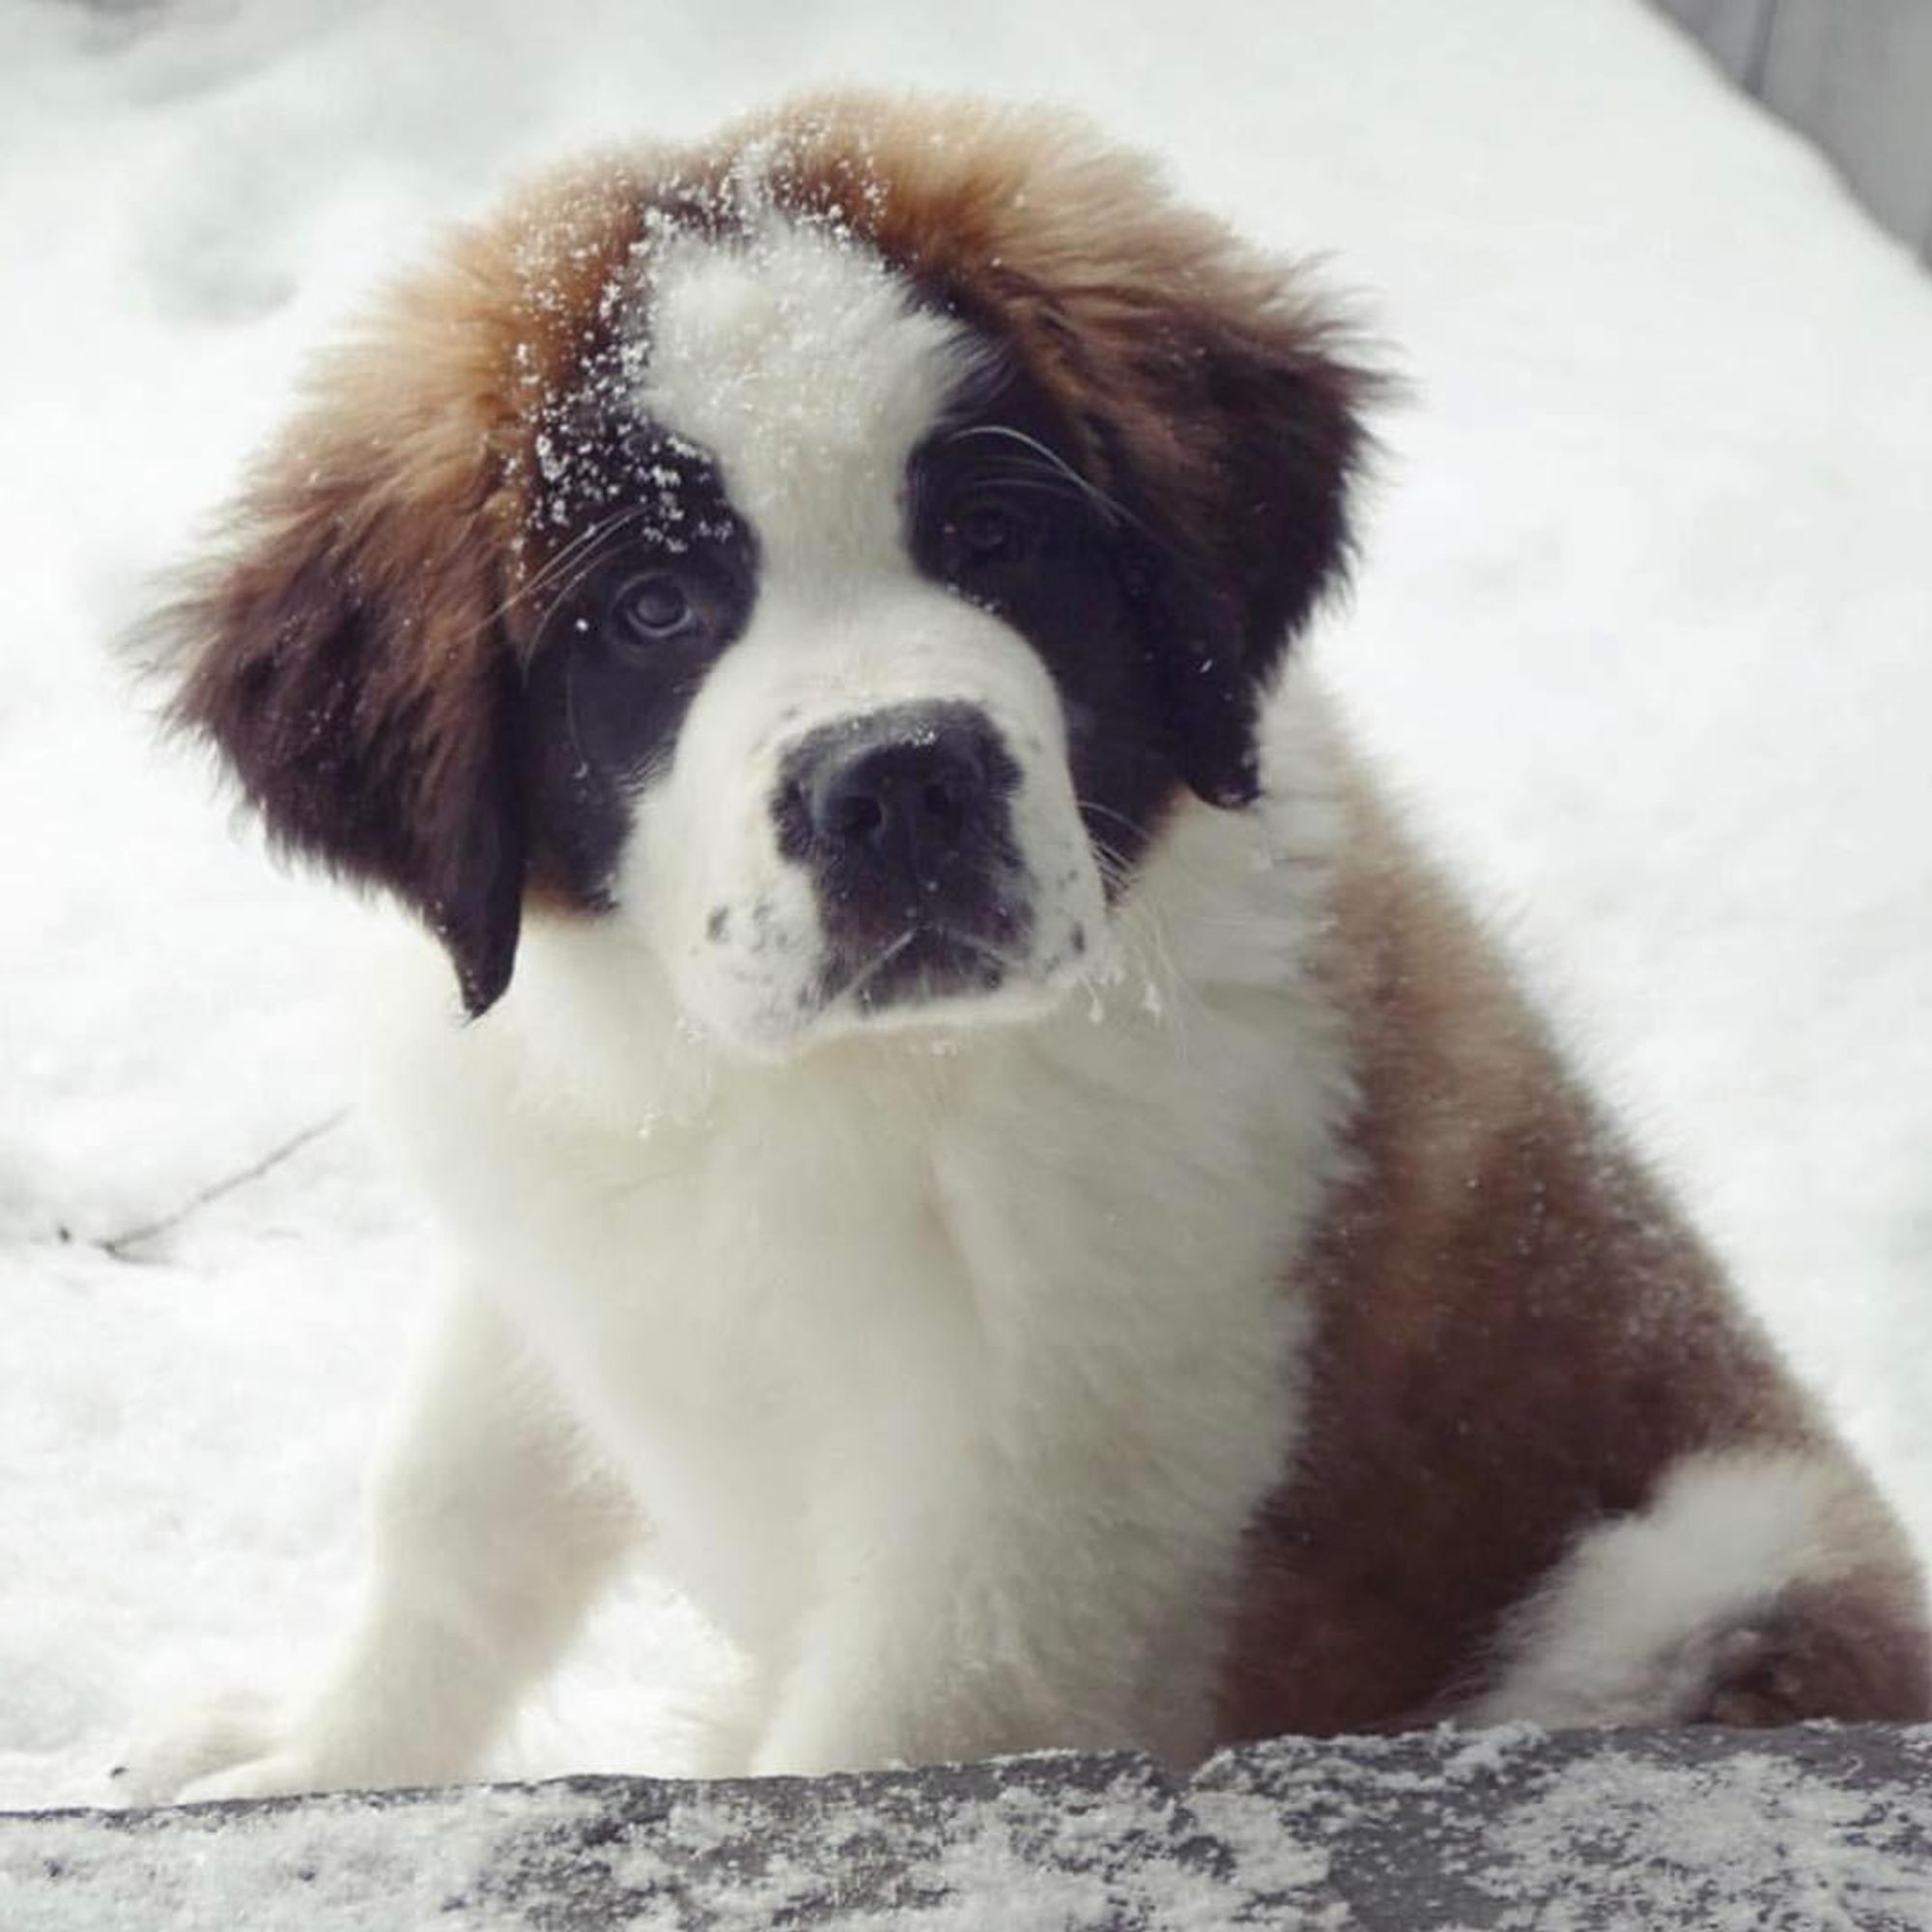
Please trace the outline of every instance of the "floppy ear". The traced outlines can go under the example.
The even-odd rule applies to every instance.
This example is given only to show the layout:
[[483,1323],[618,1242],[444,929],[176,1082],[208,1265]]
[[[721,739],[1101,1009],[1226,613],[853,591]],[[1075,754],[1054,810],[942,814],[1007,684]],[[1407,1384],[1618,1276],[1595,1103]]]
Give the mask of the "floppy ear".
[[171,720],[217,746],[276,844],[354,881],[385,887],[413,908],[449,950],[468,1012],[480,1015],[507,986],[517,943],[524,872],[516,735],[518,670],[499,624],[498,551],[487,430],[459,395],[412,387],[410,358],[364,349],[324,372],[318,404],[259,470],[229,519],[225,542],[149,629],[175,682]]
[[[1148,539],[1132,576],[1147,616],[1142,638],[1159,680],[1174,759],[1186,783],[1213,804],[1245,804],[1258,790],[1254,727],[1260,700],[1286,648],[1323,592],[1347,575],[1350,486],[1369,445],[1360,413],[1386,386],[1301,269],[1254,250],[1216,218],[1179,203],[1158,166],[1059,112],[965,102],[909,115],[888,102],[855,97],[810,103],[805,139],[886,156],[883,197],[860,192],[850,218],[1010,340],[1066,410],[1094,474]],[[839,136],[840,115],[861,131]]]
[[1345,582],[1350,552],[1349,493],[1369,440],[1358,412],[1382,381],[1348,357],[1331,324],[1308,306],[1279,299],[1251,306],[1171,311],[1154,323],[1164,349],[1146,372],[1150,404],[1163,413],[1188,461],[1175,464],[1171,492],[1155,445],[1152,475],[1142,469],[1143,515],[1159,538],[1149,567],[1151,611],[1163,634],[1155,652],[1179,767],[1190,787],[1210,803],[1235,807],[1251,801],[1259,790],[1254,722],[1269,678],[1321,598]]

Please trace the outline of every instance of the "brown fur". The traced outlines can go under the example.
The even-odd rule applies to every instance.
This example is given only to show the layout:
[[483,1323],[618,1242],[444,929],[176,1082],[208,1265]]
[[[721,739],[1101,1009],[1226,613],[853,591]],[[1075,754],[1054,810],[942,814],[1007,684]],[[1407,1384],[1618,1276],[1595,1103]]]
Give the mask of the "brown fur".
[[1734,1633],[1701,1705],[1685,1715],[1692,1720],[1753,1728],[1779,1726],[1826,1717],[1840,1722],[1919,1721],[1932,1712],[1932,1669],[1923,1636],[1924,1603],[1918,1574],[1892,1524],[1874,1522],[1865,1534],[1846,1542],[1865,1558],[1857,1573],[1840,1580],[1790,1589],[1758,1620]]
[[1231,804],[1252,794],[1250,726],[1259,684],[1344,556],[1347,483],[1363,442],[1354,409],[1374,380],[1341,355],[1336,330],[1283,270],[1241,248],[1219,224],[1175,206],[1151,169],[1053,115],[839,95],[747,123],[698,151],[644,149],[583,162],[538,185],[491,223],[461,236],[435,270],[399,285],[354,344],[318,368],[308,406],[256,470],[213,554],[150,632],[180,678],[175,720],[219,746],[279,843],[412,903],[449,945],[470,1011],[486,1009],[509,980],[523,898],[560,902],[545,854],[525,841],[513,696],[545,603],[611,510],[591,459],[560,478],[550,454],[561,442],[594,453],[619,358],[616,299],[643,285],[664,226],[731,233],[764,201],[862,234],[941,303],[988,323],[1056,398],[1083,437],[1094,480],[1158,532],[1171,627],[1193,651],[1169,692],[1192,785]]
[[1062,404],[1081,435],[1094,479],[1155,519],[1221,595],[1239,599],[1236,646],[1253,673],[1270,668],[1346,548],[1346,491],[1363,445],[1357,411],[1378,383],[1350,355],[1342,331],[1293,272],[1247,248],[1212,218],[1178,205],[1145,158],[1095,145],[1083,127],[1058,117],[964,103],[896,107],[869,97],[829,97],[802,103],[727,140],[757,142],[774,126],[786,157],[779,177],[781,203],[832,209],[887,257],[968,314],[986,318]]
[[[646,285],[664,228],[738,233],[765,203],[863,235],[933,299],[993,332],[1053,398],[1080,438],[1088,476],[1158,538],[1166,626],[1192,648],[1166,693],[1194,788],[1230,804],[1252,791],[1250,722],[1266,672],[1347,558],[1347,490],[1365,447],[1357,412],[1378,385],[1294,273],[1245,250],[1216,221],[1176,206],[1151,168],[1050,114],[843,95],[806,100],[691,151],[638,149],[554,175],[394,293],[357,341],[320,369],[308,408],[257,470],[214,555],[160,621],[179,676],[176,720],[218,744],[279,841],[413,904],[447,943],[472,1013],[508,983],[524,903],[563,900],[540,842],[526,837],[515,698],[544,610],[614,507],[594,455],[622,369],[619,307]],[[1671,1206],[1568,1076],[1490,951],[1358,789],[1325,972],[1353,1030],[1363,1098],[1350,1134],[1354,1166],[1304,1264],[1319,1303],[1308,1438],[1295,1473],[1256,1522],[1222,1705],[1226,1735],[1350,1728],[1436,1715],[1482,1677],[1507,1611],[1557,1564],[1578,1527],[1641,1507],[1673,1459],[1714,1443],[1814,1444],[1836,1453]],[[1711,1692],[1708,1715],[1747,1722],[1793,1715],[1923,1716],[1932,1705],[1918,1585],[1889,1520],[1874,1503],[1847,1532],[1841,1578],[1778,1603]],[[593,455],[565,474],[553,460],[559,442]]]
[[576,320],[607,274],[628,203],[616,191],[514,208],[496,229],[463,237],[435,270],[397,287],[356,338],[315,370],[308,404],[255,470],[212,554],[147,633],[179,677],[173,719],[219,746],[276,841],[353,879],[386,887],[416,908],[450,948],[470,1010],[481,1010],[508,981],[526,876],[516,794],[514,614],[530,505],[532,394],[562,378],[576,352]]
[[[1306,1268],[1319,1302],[1308,1429],[1294,1474],[1256,1522],[1222,1703],[1228,1737],[1353,1730],[1443,1718],[1485,1682],[1508,1612],[1537,1587],[1581,1530],[1642,1507],[1677,1458],[1717,1447],[1837,1451],[1681,1214],[1572,1079],[1490,947],[1358,784],[1326,973],[1352,1022],[1361,1101],[1350,1137],[1354,1166],[1321,1228]],[[1695,1716],[1770,1722],[1809,1716],[1917,1718],[1932,1713],[1932,1661],[1911,1555],[1860,1475],[1847,1469],[1840,1581],[1784,1599]]]

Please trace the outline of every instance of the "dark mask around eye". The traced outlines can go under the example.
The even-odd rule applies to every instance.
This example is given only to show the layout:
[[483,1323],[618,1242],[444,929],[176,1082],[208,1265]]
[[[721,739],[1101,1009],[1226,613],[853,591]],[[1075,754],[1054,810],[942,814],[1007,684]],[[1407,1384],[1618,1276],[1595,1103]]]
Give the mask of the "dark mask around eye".
[[526,789],[534,857],[541,880],[570,903],[588,909],[605,907],[631,819],[630,798],[670,756],[683,718],[712,666],[750,621],[755,591],[755,554],[750,533],[731,508],[713,467],[689,445],[635,431],[630,462],[639,481],[629,501],[620,497],[583,534],[542,618],[526,684]]

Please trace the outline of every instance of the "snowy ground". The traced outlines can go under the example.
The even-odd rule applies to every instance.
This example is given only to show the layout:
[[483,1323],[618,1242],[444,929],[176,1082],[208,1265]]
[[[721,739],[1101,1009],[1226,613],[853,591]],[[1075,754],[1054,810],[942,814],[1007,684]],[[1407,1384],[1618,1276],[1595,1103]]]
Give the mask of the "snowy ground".
[[[330,999],[353,914],[320,888],[275,876],[232,830],[203,773],[159,755],[103,647],[281,408],[298,356],[387,269],[537,157],[626,129],[687,132],[790,84],[842,76],[1059,95],[1168,155],[1188,188],[1285,248],[1326,250],[1417,380],[1417,404],[1386,427],[1391,455],[1356,608],[1319,643],[1333,678],[1479,892],[1510,916],[1548,994],[1932,1546],[1932,284],[1866,224],[1811,153],[1738,100],[1636,0],[1192,0],[1159,9],[1109,0],[1000,0],[926,13],[882,0],[373,4],[303,0],[102,7],[0,0],[0,552],[7,589],[0,643],[0,1806],[94,1802],[126,1730],[177,1700],[299,1678],[354,1592],[356,1485],[434,1272],[430,1247],[347,1117],[354,1064]],[[520,1769],[679,1769],[676,1693],[713,1662],[690,1617],[637,1583],[504,1761]],[[183,1206],[306,1134],[287,1160],[182,1217]]]

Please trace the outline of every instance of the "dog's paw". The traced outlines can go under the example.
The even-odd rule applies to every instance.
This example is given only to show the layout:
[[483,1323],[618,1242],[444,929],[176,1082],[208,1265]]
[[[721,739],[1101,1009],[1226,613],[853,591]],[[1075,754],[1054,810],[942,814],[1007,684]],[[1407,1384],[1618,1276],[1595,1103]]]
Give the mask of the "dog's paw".
[[201,1797],[265,1795],[257,1792],[219,1792],[204,1788],[278,1761],[285,1733],[284,1716],[270,1700],[248,1695],[236,1695],[191,1711],[171,1713],[130,1737],[109,1776],[111,1802],[129,1808],[192,1801]]

